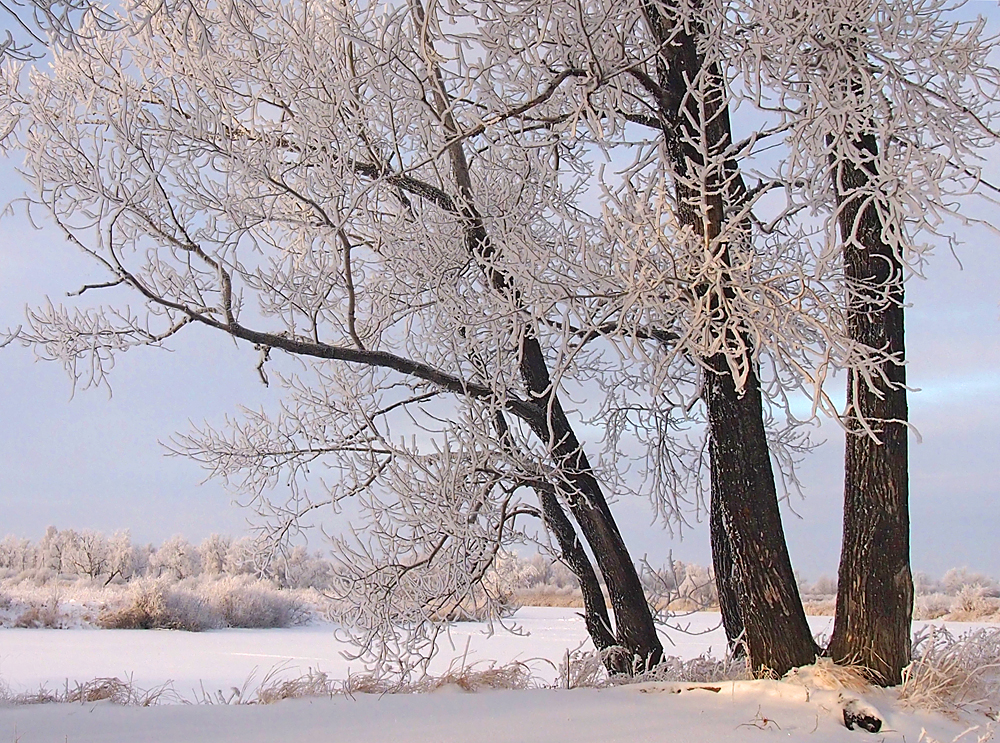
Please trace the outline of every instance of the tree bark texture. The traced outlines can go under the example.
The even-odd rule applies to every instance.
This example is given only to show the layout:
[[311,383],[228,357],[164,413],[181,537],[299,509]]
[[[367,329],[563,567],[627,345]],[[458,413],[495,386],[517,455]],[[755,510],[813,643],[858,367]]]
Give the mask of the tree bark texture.
[[782,675],[792,668],[814,662],[818,650],[809,631],[785,542],[762,414],[762,400],[756,375],[749,377],[741,396],[736,390],[734,381],[724,358],[714,358],[707,376],[705,396],[710,425],[711,489],[713,502],[717,500],[732,556],[732,581],[739,590],[740,614],[745,631],[743,639],[755,675]]
[[[737,584],[737,577],[729,537],[723,516],[723,502],[721,498],[710,496],[710,534],[713,566],[723,625],[732,657],[743,657],[747,654],[744,639],[745,630],[741,613],[740,602],[743,592]],[[713,474],[712,481],[718,480]]]
[[[783,674],[793,667],[813,662],[817,650],[806,621],[783,533],[765,431],[761,396],[749,338],[723,338],[724,345],[743,348],[743,363],[749,370],[742,390],[738,389],[724,353],[702,360],[707,368],[704,394],[709,423],[713,546],[716,575],[729,643],[736,642],[740,633],[755,674]],[[732,163],[707,162],[703,152],[718,159],[732,141],[730,117],[722,75],[716,64],[707,65],[698,50],[696,34],[664,15],[663,5],[648,3],[645,7],[647,21],[661,49],[656,58],[658,85],[645,85],[657,97],[668,157],[678,178],[675,187],[679,223],[693,229],[715,252],[714,258],[726,269],[730,264],[729,245],[720,238],[724,220]],[[730,292],[723,277],[721,285],[699,289],[724,328]],[[701,169],[700,178],[709,182],[698,192],[683,182],[694,168]],[[691,90],[698,80],[705,81],[698,90]]]
[[[834,629],[828,652],[836,661],[862,665],[870,669],[874,681],[892,686],[902,681],[902,670],[910,661],[913,594],[909,548],[907,406],[904,359],[903,267],[900,254],[885,240],[884,225],[865,187],[876,174],[877,141],[870,134],[856,144],[861,163],[837,163],[835,174],[847,294],[848,328],[851,339],[877,351],[886,351],[894,357],[883,361],[871,386],[856,370],[849,373],[847,390],[844,525]],[[878,440],[865,430],[862,421],[870,427]]]

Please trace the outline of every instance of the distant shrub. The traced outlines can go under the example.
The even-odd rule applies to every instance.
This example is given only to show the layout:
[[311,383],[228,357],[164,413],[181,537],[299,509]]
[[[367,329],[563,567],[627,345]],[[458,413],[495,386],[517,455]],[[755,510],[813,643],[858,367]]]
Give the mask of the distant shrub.
[[120,605],[107,607],[98,617],[97,626],[108,629],[168,629],[196,631],[226,627],[243,628],[281,628],[303,623],[310,618],[310,610],[300,599],[265,582],[243,576],[172,584],[164,579],[144,579],[131,582]]
[[244,628],[280,628],[304,623],[310,616],[308,608],[290,592],[280,590],[265,582],[255,580],[248,576],[226,578],[203,584],[205,597],[213,612],[224,626]]
[[914,619],[929,620],[938,619],[948,614],[951,610],[953,600],[952,597],[939,593],[917,596],[915,600],[914,612],[913,615]]
[[981,595],[987,597],[1000,597],[1000,583],[988,576],[971,572],[965,567],[949,570],[942,578],[941,582],[947,593],[956,596],[967,587],[977,587],[981,589]]
[[[301,545],[274,551],[253,537],[232,538],[213,534],[195,546],[178,535],[159,545],[133,545],[127,530],[107,537],[97,532],[49,527],[37,543],[11,536],[0,539],[0,626],[38,627],[98,626],[124,628],[165,628],[199,630],[221,627],[270,628],[302,624],[316,611],[320,616],[338,601],[333,598],[343,577],[324,554]],[[577,578],[567,566],[550,554],[523,555],[501,550],[479,584],[464,599],[435,611],[435,617],[456,621],[495,618],[522,606],[583,607],[583,598]],[[914,620],[1000,621],[1000,581],[960,567],[949,571],[939,581],[921,572],[914,572]],[[650,605],[665,614],[718,609],[718,599],[712,569],[670,558],[666,564],[656,568],[644,562],[639,574]],[[836,579],[823,575],[811,583],[797,573],[796,578],[807,615],[829,615],[835,612]],[[51,599],[56,591],[64,600]]]
[[18,628],[31,628],[64,629],[67,625],[59,610],[59,595],[53,594],[44,602],[30,605],[20,614],[13,625]]
[[220,626],[217,618],[203,599],[188,591],[171,586],[162,580],[144,579],[131,582],[124,606],[107,609],[100,614],[97,621],[98,626],[108,629],[173,629],[191,631],[200,631]]

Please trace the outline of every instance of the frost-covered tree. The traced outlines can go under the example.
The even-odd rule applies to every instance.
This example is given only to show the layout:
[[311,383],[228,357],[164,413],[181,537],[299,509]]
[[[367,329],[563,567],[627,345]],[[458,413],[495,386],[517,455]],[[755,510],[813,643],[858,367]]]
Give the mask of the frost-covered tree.
[[[320,455],[340,474],[327,500],[358,500],[365,518],[364,539],[338,541],[343,596],[366,643],[389,642],[400,623],[420,637],[427,622],[458,604],[480,583],[501,544],[523,537],[516,519],[542,518],[600,597],[596,576],[568,514],[572,514],[611,592],[614,626],[600,598],[589,617],[601,647],[620,645],[641,663],[656,662],[662,650],[636,572],[611,514],[601,484],[560,401],[558,386],[574,331],[550,322],[552,307],[528,291],[545,286],[513,275],[517,254],[563,238],[544,214],[567,199],[530,144],[511,137],[484,153],[459,140],[450,73],[440,62],[419,9],[323,8],[281,4],[238,25],[224,9],[204,7],[212,49],[192,48],[189,33],[157,15],[135,34],[97,34],[86,52],[60,54],[55,78],[35,78],[34,113],[54,104],[74,119],[44,132],[34,114],[27,130],[44,192],[54,185],[52,166],[77,183],[55,218],[112,273],[106,289],[130,288],[146,298],[148,315],[50,308],[35,314],[29,335],[42,353],[63,360],[82,383],[101,383],[113,352],[158,343],[195,322],[258,346],[262,377],[270,372],[289,388],[291,402],[277,419],[251,415],[228,434],[209,430],[186,443],[220,474],[241,477],[258,506],[275,514],[279,532],[314,508],[297,477]],[[275,349],[315,360],[312,382],[276,373],[265,363]],[[263,498],[282,470],[291,474],[293,502],[274,505]],[[106,223],[96,243],[77,229],[94,218]],[[398,438],[415,420],[424,441],[408,446]],[[111,165],[100,139],[133,154]],[[521,501],[525,487],[541,494],[537,505]],[[82,83],[97,95],[85,104],[76,95]],[[251,75],[233,87],[233,64]]]
[[0,542],[0,569],[20,572],[35,567],[37,560],[37,553],[30,541],[26,539],[18,538],[12,535],[7,535]]
[[[802,661],[812,649],[780,532],[759,388],[769,378],[772,405],[797,386],[832,413],[823,383],[832,369],[848,370],[848,404],[838,415],[847,430],[844,543],[839,580],[838,619],[829,651],[839,660],[863,664],[882,683],[897,683],[908,660],[912,589],[910,578],[902,287],[908,271],[919,270],[929,251],[967,220],[964,197],[981,191],[982,152],[994,144],[998,73],[986,60],[992,41],[983,34],[983,20],[961,20],[957,6],[931,0],[900,3],[847,0],[839,2],[689,2],[643,5],[646,21],[661,45],[651,66],[629,70],[649,96],[627,114],[628,121],[664,129],[656,161],[648,150],[627,174],[627,219],[639,211],[638,202],[662,191],[657,176],[675,191],[666,211],[672,223],[659,233],[703,242],[702,259],[684,291],[670,295],[660,282],[638,301],[664,314],[694,302],[697,344],[675,343],[702,362],[711,459],[713,548],[727,633],[745,630],[753,666],[770,655],[774,671]],[[664,249],[641,272],[678,282],[677,258],[700,255],[695,244],[686,251]],[[641,246],[659,239],[639,230]],[[761,639],[778,632],[785,640]]]
[[150,557],[148,567],[149,573],[159,576],[166,575],[178,580],[182,580],[199,574],[201,566],[198,550],[179,534],[163,542]]
[[129,530],[115,532],[108,540],[107,575],[106,584],[116,580],[127,581],[147,567],[141,563],[138,552],[131,542]]
[[260,565],[260,551],[257,540],[252,537],[247,536],[232,541],[226,551],[223,566],[223,573],[230,576],[251,575],[259,575],[263,572]]
[[219,575],[225,572],[226,560],[232,545],[231,538],[212,533],[198,545],[197,550],[200,560],[200,569],[203,574],[210,575]]
[[746,81],[760,85],[755,92],[778,116],[791,152],[783,161],[783,178],[796,184],[794,202],[827,215],[816,254],[837,264],[845,337],[860,353],[847,367],[847,408],[840,414],[846,430],[844,539],[838,583],[837,616],[829,650],[835,659],[862,664],[884,683],[897,684],[909,659],[913,587],[910,573],[904,323],[904,283],[908,273],[919,272],[934,244],[952,241],[955,225],[968,222],[962,197],[980,191],[984,150],[996,143],[998,73],[987,58],[994,40],[985,36],[983,19],[962,20],[962,3],[919,0],[896,2],[842,0],[835,2],[755,3],[746,39],[749,52],[760,38],[773,39],[770,55],[751,61]]
[[79,532],[68,530],[67,551],[64,558],[75,574],[95,579],[107,574],[109,566],[109,550],[108,539],[104,534],[91,530],[84,530]]
[[[410,667],[427,653],[437,624],[472,596],[501,603],[484,580],[504,546],[533,537],[525,522],[543,523],[555,551],[580,579],[589,631],[616,671],[656,662],[662,653],[640,580],[613,518],[608,496],[643,492],[668,521],[700,506],[698,464],[707,449],[716,578],[731,640],[742,634],[754,671],[781,673],[815,654],[781,529],[776,479],[797,447],[789,400],[804,391],[818,413],[840,417],[825,391],[830,372],[846,368],[857,396],[881,399],[901,392],[901,350],[857,329],[857,320],[894,312],[902,300],[902,267],[919,264],[925,243],[978,185],[975,154],[987,141],[996,73],[985,65],[980,25],[950,27],[942,2],[681,0],[677,1],[339,4],[263,1],[253,5],[198,3],[179,16],[140,3],[121,16],[119,31],[92,30],[78,48],[58,54],[50,74],[35,73],[31,95],[10,100],[24,117],[25,170],[45,207],[73,242],[107,271],[107,278],[80,290],[109,297],[104,307],[50,305],[32,312],[21,338],[85,385],[104,384],[115,354],[137,346],[158,346],[195,324],[253,346],[261,379],[283,385],[286,399],[276,413],[248,412],[227,428],[204,427],[175,443],[242,491],[279,546],[322,506],[354,513],[352,528],[333,538],[343,618],[368,658]],[[840,571],[841,592],[866,570],[898,576],[883,624],[869,622],[869,599],[844,599],[861,618],[842,659],[856,656],[888,681],[909,649],[895,641],[885,670],[859,648],[880,649],[880,626],[897,630],[909,617],[900,603],[909,577],[905,540],[894,540],[885,561],[873,556],[880,529],[857,529],[861,512],[905,526],[905,492],[897,487],[893,501],[849,487],[846,532],[853,566]],[[857,404],[843,414],[852,437],[874,441],[903,419]],[[884,275],[857,274],[851,262],[858,246],[895,267]],[[674,427],[706,423],[707,445]],[[893,447],[864,444],[867,463]]]
[[67,541],[64,536],[65,532],[60,532],[55,526],[49,525],[46,530],[37,547],[38,561],[37,568],[51,570],[58,574],[66,571],[66,545]]

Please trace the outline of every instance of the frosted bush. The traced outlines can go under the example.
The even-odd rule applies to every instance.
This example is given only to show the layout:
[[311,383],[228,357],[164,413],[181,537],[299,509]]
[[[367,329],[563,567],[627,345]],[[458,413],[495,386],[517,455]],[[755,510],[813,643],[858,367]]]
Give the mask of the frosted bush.
[[191,631],[199,631],[220,626],[218,619],[204,599],[189,591],[171,586],[163,579],[146,579],[136,580],[130,584],[124,605],[102,612],[98,619],[98,626],[110,629],[175,629]]
[[213,613],[223,626],[246,628],[274,628],[287,627],[306,622],[311,614],[304,603],[287,591],[282,591],[267,583],[255,580],[248,576],[226,578],[202,584],[202,592]]
[[967,567],[952,569],[946,572],[941,581],[946,593],[957,596],[968,587],[979,588],[983,589],[980,595],[990,597],[1000,597],[1000,583],[996,580],[982,574],[970,572]]
[[59,594],[52,593],[44,602],[28,605],[19,615],[14,624],[15,627],[37,629],[41,628],[54,629],[62,629],[68,626],[65,617],[59,612]]
[[989,620],[1000,612],[1000,601],[988,595],[987,590],[982,584],[966,585],[959,590],[953,601],[950,613],[947,618],[956,621],[978,621]]
[[947,615],[951,610],[953,602],[953,598],[942,593],[933,593],[928,595],[918,595],[915,600],[914,619],[927,620],[938,619]]

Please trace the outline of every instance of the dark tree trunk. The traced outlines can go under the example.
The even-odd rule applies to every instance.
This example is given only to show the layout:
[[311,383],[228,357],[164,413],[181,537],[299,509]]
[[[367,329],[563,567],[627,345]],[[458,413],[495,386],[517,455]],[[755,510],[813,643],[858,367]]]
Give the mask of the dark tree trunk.
[[756,675],[783,674],[792,668],[814,662],[818,650],[809,631],[785,542],[764,426],[759,385],[755,374],[749,374],[742,396],[738,393],[724,357],[713,358],[707,373],[705,399],[709,417],[712,498],[718,505],[731,552],[733,580],[740,592],[739,600],[740,614],[745,631],[743,640]]
[[[610,673],[629,673],[632,668],[632,659],[629,653],[620,646],[614,634],[605,599],[596,571],[579,538],[575,528],[565,513],[556,493],[555,487],[548,483],[540,483],[533,486],[541,504],[544,523],[559,545],[561,558],[578,579],[584,603],[584,619],[589,634],[597,650],[603,653],[605,666]],[[511,450],[513,446],[506,417],[501,411],[496,411],[494,421],[499,440],[504,449]]]
[[[740,631],[755,674],[783,674],[793,667],[812,663],[817,650],[806,621],[785,543],[766,437],[759,385],[749,349],[753,348],[749,338],[722,338],[726,346],[743,349],[741,362],[749,369],[743,390],[738,389],[723,353],[703,360],[707,367],[704,396],[709,418],[713,548],[722,550],[713,556],[721,601],[729,617],[725,624],[730,644],[739,640]],[[644,9],[653,37],[663,45],[655,58],[657,81],[639,80],[657,99],[667,154],[677,178],[675,188],[679,222],[704,238],[722,266],[730,266],[729,245],[719,239],[725,216],[725,195],[737,178],[731,162],[706,162],[704,152],[719,159],[733,139],[722,73],[715,64],[706,67],[704,56],[698,51],[697,26],[680,26],[663,4],[649,2]],[[722,328],[727,325],[726,306],[731,294],[723,276],[719,284],[697,289]],[[703,193],[684,184],[693,168],[703,169],[698,178],[709,181]],[[699,92],[690,89],[699,79],[705,81]]]
[[553,490],[543,490],[539,492],[546,525],[559,544],[562,559],[579,580],[584,603],[584,619],[589,634],[597,649],[603,653],[605,666],[610,673],[625,674],[632,670],[632,658],[619,644],[613,632],[603,592],[595,570],[578,537],[572,524],[564,512]]
[[630,665],[638,672],[662,661],[663,653],[649,606],[637,572],[587,457],[552,388],[537,340],[531,335],[522,340],[522,372],[529,389],[549,412],[544,418],[531,424],[536,435],[550,446],[553,458],[559,467],[564,480],[560,488],[565,495],[569,509],[590,546],[607,587],[615,620],[617,643],[628,652]]
[[[745,657],[746,647],[744,641],[744,626],[740,608],[740,601],[743,591],[738,585],[731,547],[723,516],[723,500],[713,494],[710,498],[710,532],[713,566],[723,625],[732,657]],[[713,475],[711,482],[715,483],[717,478]]]
[[[526,421],[540,441],[546,446],[563,479],[557,486],[564,495],[569,509],[591,549],[608,591],[615,620],[617,644],[626,650],[631,668],[639,672],[660,662],[663,656],[662,645],[639,577],[592,466],[563,409],[550,376],[542,347],[532,328],[524,327],[520,339],[520,370],[522,379],[532,399],[544,413]],[[463,154],[457,154],[456,174],[464,197],[463,210],[467,220],[467,240],[471,254],[479,259],[494,289],[515,303],[520,304],[520,294],[506,275],[495,268],[492,259],[495,250],[481,218],[471,202],[471,190]]]
[[[835,624],[828,653],[836,660],[866,666],[875,680],[887,686],[901,683],[902,670],[910,661],[913,594],[909,548],[907,411],[904,358],[903,268],[900,255],[883,239],[884,226],[875,207],[863,192],[876,171],[877,143],[870,135],[855,144],[862,164],[837,163],[835,175],[847,292],[848,328],[851,339],[877,351],[886,351],[894,357],[883,362],[870,384],[855,371],[848,374],[846,425],[844,532],[839,574]],[[877,441],[863,428],[866,423],[878,437]]]

